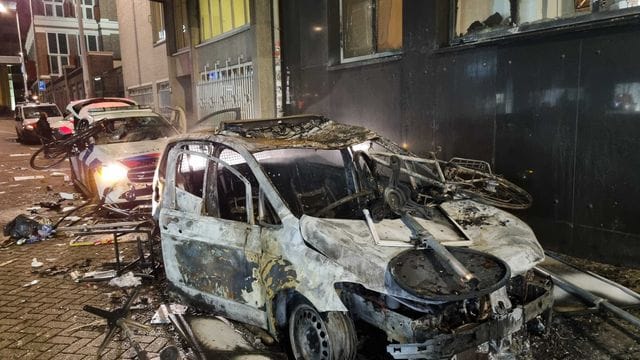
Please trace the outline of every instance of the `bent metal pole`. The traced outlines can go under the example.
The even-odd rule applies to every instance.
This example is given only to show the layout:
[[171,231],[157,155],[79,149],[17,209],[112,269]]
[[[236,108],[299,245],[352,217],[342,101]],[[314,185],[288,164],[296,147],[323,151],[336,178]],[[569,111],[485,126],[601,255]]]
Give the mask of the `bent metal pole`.
[[610,312],[640,328],[640,319],[626,311],[613,304],[606,299],[598,296],[567,281],[552,273],[537,266],[535,267],[535,271],[545,276],[550,277],[555,285],[589,303],[600,310],[605,310]]

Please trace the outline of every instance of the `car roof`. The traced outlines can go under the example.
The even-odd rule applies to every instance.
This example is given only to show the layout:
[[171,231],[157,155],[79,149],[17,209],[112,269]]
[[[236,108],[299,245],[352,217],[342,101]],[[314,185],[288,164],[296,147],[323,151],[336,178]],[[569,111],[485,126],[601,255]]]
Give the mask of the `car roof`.
[[125,98],[111,97],[102,97],[96,98],[83,99],[70,102],[67,106],[67,109],[71,109],[77,113],[83,108],[89,105],[97,103],[124,103],[130,105],[137,105],[137,103],[133,100]]
[[280,118],[228,121],[222,122],[218,129],[209,129],[199,130],[176,137],[174,141],[193,140],[202,139],[216,142],[233,144],[247,148],[251,152],[278,149],[293,148],[340,149],[367,141],[380,138],[375,132],[360,126],[338,123],[319,115],[298,115]]
[[53,106],[57,107],[57,105],[52,103],[25,103],[17,106],[26,107],[32,107],[49,106]]
[[162,118],[162,116],[148,108],[137,108],[133,109],[131,108],[121,109],[115,108],[104,108],[92,109],[96,111],[90,111],[93,118],[97,121],[108,119],[115,119],[127,117],[133,117],[154,116]]

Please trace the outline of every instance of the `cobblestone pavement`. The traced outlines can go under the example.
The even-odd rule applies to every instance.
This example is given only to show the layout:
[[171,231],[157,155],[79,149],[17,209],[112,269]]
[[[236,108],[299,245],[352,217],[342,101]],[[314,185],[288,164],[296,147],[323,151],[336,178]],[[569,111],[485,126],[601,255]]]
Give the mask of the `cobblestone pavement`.
[[[111,245],[69,247],[67,238],[55,238],[41,243],[9,246],[0,250],[0,359],[95,359],[97,349],[103,338],[105,326],[79,327],[96,322],[97,318],[81,310],[84,305],[91,305],[101,308],[112,308],[121,304],[112,302],[109,293],[122,294],[121,289],[110,287],[105,283],[74,283],[68,274],[51,276],[32,272],[31,262],[34,257],[44,264],[39,270],[43,272],[47,268],[88,270],[100,268],[102,263],[114,260],[114,251]],[[5,224],[27,208],[41,201],[56,197],[59,191],[74,192],[73,187],[64,181],[64,177],[53,177],[50,172],[39,172],[29,168],[29,155],[38,147],[16,144],[12,120],[0,119],[0,153],[4,154],[0,166],[0,224]],[[173,339],[161,326],[149,334],[138,334],[135,339],[149,352],[156,353]],[[116,337],[105,354],[104,359],[132,358],[134,354],[128,342]],[[148,321],[159,304],[158,297],[152,292],[146,295],[152,303],[143,310],[132,311],[133,317],[141,322]],[[133,259],[136,251],[131,243],[122,247],[125,259]],[[14,181],[13,176],[43,175],[44,179]],[[68,174],[68,163],[62,163],[57,168]],[[26,286],[36,279],[37,285]],[[89,263],[89,267],[80,267]]]

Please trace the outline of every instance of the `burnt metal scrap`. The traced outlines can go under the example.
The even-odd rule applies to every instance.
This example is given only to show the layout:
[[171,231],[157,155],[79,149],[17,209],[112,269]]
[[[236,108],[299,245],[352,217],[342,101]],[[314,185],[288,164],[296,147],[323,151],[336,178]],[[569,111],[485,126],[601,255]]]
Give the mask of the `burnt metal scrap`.
[[132,332],[132,328],[145,331],[149,331],[150,327],[132,320],[128,318],[131,306],[138,294],[139,289],[135,289],[122,307],[111,311],[97,308],[86,304],[83,309],[88,312],[99,317],[104,318],[107,322],[107,332],[103,340],[98,348],[97,354],[99,358],[104,353],[106,346],[115,336],[119,329],[128,338],[137,355],[139,360],[148,360],[147,352],[136,342]]
[[340,124],[318,116],[300,116],[291,118],[223,123],[217,132],[202,131],[174,138],[167,146],[155,178],[153,212],[160,225],[166,277],[173,288],[187,298],[204,304],[228,317],[263,328],[276,337],[288,336],[298,358],[308,358],[303,354],[326,353],[326,358],[354,358],[356,334],[352,320],[344,312],[381,330],[392,340],[387,350],[394,358],[437,358],[451,356],[490,341],[499,351],[508,351],[507,338],[549,310],[552,302],[549,279],[535,275],[532,270],[545,256],[531,229],[516,217],[496,207],[521,208],[529,206],[532,198],[523,190],[492,173],[483,163],[471,160],[444,161],[416,156],[365,128]]

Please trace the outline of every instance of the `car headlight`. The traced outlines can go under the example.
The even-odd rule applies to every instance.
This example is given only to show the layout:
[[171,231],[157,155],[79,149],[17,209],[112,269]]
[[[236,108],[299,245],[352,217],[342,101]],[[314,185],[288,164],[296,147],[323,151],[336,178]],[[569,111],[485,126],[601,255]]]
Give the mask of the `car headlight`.
[[127,179],[128,169],[124,165],[117,163],[111,163],[100,166],[97,171],[97,175],[105,182],[111,184],[119,182]]

